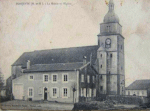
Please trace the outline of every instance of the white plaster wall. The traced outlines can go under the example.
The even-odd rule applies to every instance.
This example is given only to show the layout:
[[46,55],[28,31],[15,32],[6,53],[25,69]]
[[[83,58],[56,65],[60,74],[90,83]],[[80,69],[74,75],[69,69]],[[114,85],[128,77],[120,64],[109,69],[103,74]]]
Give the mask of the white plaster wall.
[[[147,90],[126,90],[126,95],[129,95],[128,92],[130,92],[130,96],[131,95],[136,94],[136,96],[147,96]],[[139,91],[139,95],[138,93]],[[143,93],[142,94],[142,92],[143,92]]]
[[[54,72],[38,73],[28,73],[30,74],[25,73],[24,75],[17,78],[13,80],[12,85],[17,84],[23,84],[23,88],[24,90],[23,94],[24,94],[26,101],[28,97],[28,89],[29,87],[33,87],[34,89],[34,96],[31,98],[34,100],[40,100],[44,99],[44,87],[47,87],[48,89],[48,100],[51,101],[68,102],[72,102],[73,100],[73,94],[71,86],[75,83],[76,85],[77,83],[77,72],[75,71],[70,71],[66,72]],[[63,98],[62,95],[63,91],[62,93],[62,88],[66,88],[64,87],[68,88],[68,98]],[[52,95],[53,92],[52,89],[54,87],[58,88],[58,96],[57,98],[53,98]],[[62,74],[65,74],[63,73],[67,73],[69,78],[68,77],[68,81],[67,83],[63,83],[62,80]],[[48,83],[44,83],[43,80],[43,76],[44,74],[48,74],[49,76],[49,81]],[[57,76],[58,78],[57,83],[53,83],[52,80],[52,74],[56,74],[59,76]],[[77,98],[77,91],[79,94],[79,90],[78,89],[75,93],[75,98],[77,103],[78,101],[79,98]],[[30,80],[28,79],[29,75],[33,75],[34,76],[34,80]],[[42,93],[38,93],[41,91],[39,91],[42,87]],[[14,90],[13,88],[13,92],[15,92]]]

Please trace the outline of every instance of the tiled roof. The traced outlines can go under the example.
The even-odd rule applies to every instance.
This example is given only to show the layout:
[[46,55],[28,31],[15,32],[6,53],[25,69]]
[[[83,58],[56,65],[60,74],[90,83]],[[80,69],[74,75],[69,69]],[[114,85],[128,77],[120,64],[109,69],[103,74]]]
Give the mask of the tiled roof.
[[135,81],[125,89],[129,90],[145,90],[149,88],[150,88],[150,80],[137,80]]
[[24,67],[26,67],[26,63],[29,59],[31,63],[31,65],[38,64],[45,64],[62,63],[68,63],[79,62],[83,62],[83,56],[87,56],[87,61],[90,61],[90,56],[92,52],[92,59],[95,60],[97,56],[97,54],[98,46],[96,45],[94,46],[87,46],[81,47],[65,48],[58,49],[42,50],[30,52],[26,52],[21,55],[14,63],[13,66],[20,65]]
[[33,65],[29,68],[31,69],[27,69],[23,71],[24,73],[31,72],[43,72],[58,71],[70,71],[78,69],[82,67],[83,66],[83,62],[80,62],[76,63],[63,63],[49,64],[39,64]]

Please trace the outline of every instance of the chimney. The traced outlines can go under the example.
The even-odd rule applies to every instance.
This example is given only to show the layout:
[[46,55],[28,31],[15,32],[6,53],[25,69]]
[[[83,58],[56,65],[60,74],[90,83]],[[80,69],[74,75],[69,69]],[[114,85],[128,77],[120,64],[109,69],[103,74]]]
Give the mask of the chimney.
[[85,65],[87,61],[86,62],[87,57],[85,56],[83,56],[83,65]]
[[28,60],[27,63],[27,69],[30,69],[30,60]]

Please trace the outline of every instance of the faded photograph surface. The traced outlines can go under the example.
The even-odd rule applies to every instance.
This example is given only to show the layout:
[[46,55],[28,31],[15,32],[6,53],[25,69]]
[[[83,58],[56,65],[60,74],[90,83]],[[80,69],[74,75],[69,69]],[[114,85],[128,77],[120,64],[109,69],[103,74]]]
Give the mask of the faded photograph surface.
[[0,81],[0,105],[2,110],[32,110],[30,109],[39,110],[91,110],[140,109],[150,109],[150,56],[149,46],[150,48],[150,8],[150,2],[147,0],[84,0],[39,0],[34,1],[28,0],[24,0],[20,1],[16,0],[0,0]]

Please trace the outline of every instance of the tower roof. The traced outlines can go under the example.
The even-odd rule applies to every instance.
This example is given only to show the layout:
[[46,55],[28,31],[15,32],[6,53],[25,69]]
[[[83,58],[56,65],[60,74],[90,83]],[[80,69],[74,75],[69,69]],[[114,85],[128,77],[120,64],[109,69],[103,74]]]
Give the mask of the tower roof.
[[106,23],[119,23],[119,17],[115,14],[114,9],[114,4],[113,0],[110,0],[109,2],[109,6],[108,4],[109,8],[108,12],[105,16],[103,22]]

